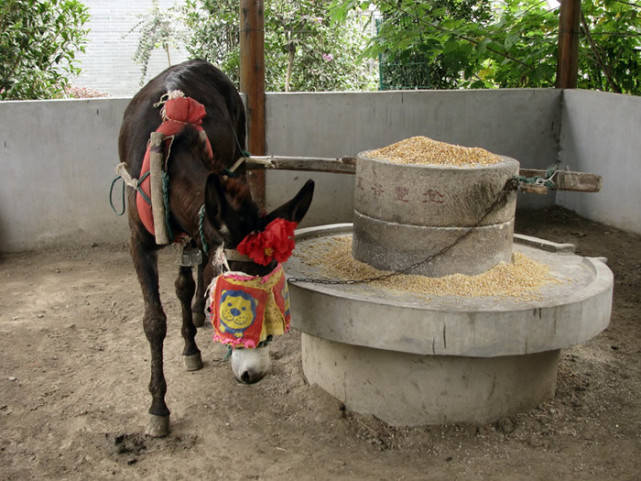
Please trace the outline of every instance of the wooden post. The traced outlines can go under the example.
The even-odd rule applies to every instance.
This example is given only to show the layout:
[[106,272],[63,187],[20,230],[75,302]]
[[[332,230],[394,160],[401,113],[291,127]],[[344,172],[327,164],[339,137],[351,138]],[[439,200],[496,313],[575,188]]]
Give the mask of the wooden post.
[[[265,76],[264,53],[264,0],[240,0],[240,89],[246,96],[246,108],[248,120],[248,150],[254,155],[265,155]],[[265,171],[252,171],[248,173],[253,198],[263,208],[265,204]]]
[[581,8],[581,4],[580,0],[560,0],[559,30],[557,71],[556,88],[576,88],[577,84],[578,60],[578,47],[579,23]]

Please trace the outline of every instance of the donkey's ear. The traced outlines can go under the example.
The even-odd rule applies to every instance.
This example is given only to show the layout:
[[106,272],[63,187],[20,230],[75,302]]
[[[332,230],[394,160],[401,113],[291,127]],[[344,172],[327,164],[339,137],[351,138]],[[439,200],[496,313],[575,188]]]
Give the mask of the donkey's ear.
[[227,203],[222,185],[217,174],[212,173],[207,177],[205,189],[205,209],[207,217],[214,226],[218,229],[222,227],[226,212],[229,207]]
[[270,221],[277,218],[281,218],[298,223],[303,219],[309,208],[313,197],[314,189],[314,180],[309,179],[299,191],[294,198],[277,208],[267,215],[267,220]]

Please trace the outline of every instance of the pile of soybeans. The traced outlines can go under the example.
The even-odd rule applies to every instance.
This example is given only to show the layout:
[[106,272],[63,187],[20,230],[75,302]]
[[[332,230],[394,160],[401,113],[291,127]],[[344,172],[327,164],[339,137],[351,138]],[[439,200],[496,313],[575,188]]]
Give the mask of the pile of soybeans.
[[[547,284],[561,282],[550,274],[548,266],[530,259],[522,253],[515,252],[511,263],[500,263],[485,273],[473,276],[458,274],[435,278],[418,275],[397,274],[391,277],[370,282],[372,285],[389,290],[412,293],[427,296],[458,296],[469,297],[502,296],[511,297],[527,300],[534,300],[538,298],[536,290]],[[349,234],[310,242],[306,247],[304,253],[299,256],[303,262],[320,268],[323,274],[333,279],[344,280],[357,280],[368,279],[386,274],[386,272],[354,259],[351,254],[352,235]]]
[[374,159],[387,161],[398,164],[425,164],[459,166],[488,165],[495,164],[501,161],[500,157],[482,148],[476,147],[466,147],[438,141],[422,136],[415,136],[384,147],[366,152],[367,156]]

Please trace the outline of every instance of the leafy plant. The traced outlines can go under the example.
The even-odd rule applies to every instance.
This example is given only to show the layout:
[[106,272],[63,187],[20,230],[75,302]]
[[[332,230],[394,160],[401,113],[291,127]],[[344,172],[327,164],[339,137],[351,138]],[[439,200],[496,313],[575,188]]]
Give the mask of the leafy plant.
[[77,99],[90,98],[94,98],[107,97],[108,94],[97,90],[85,87],[68,86],[64,90],[64,98],[72,98]]
[[75,54],[79,51],[84,52],[88,31],[83,27],[89,17],[86,7],[78,1],[72,0],[3,0],[0,4],[0,100],[14,99],[19,100],[49,98],[60,95],[69,84],[69,77],[78,74],[80,70],[75,65]]
[[[401,88],[405,85],[426,88],[456,88],[461,76],[470,77],[478,68],[478,59],[474,51],[463,37],[463,29],[458,30],[461,36],[451,35],[446,28],[449,23],[459,22],[461,27],[470,21],[479,25],[487,22],[490,16],[490,0],[434,0],[436,1],[419,3],[413,11],[402,4],[385,3],[381,8],[382,19],[377,22],[378,35],[368,51],[371,55],[378,53],[381,72],[381,88]],[[423,23],[422,19],[430,19],[427,25],[417,30]]]
[[138,45],[133,57],[134,61],[141,65],[141,72],[140,85],[144,85],[147,75],[148,67],[152,52],[156,49],[161,48],[166,54],[168,67],[172,65],[170,51],[171,47],[176,47],[183,39],[182,21],[180,9],[173,7],[166,9],[161,9],[158,4],[158,0],[152,0],[152,8],[148,13],[139,15],[139,20],[129,31],[125,36],[137,31],[139,32],[139,40]]
[[[267,0],[265,4],[265,45],[266,89],[274,91],[303,91],[360,89],[372,83],[373,75],[367,62],[357,61],[368,38],[363,34],[367,24],[356,15],[347,15],[339,22],[327,16],[327,2],[311,0]],[[187,0],[183,11],[188,34],[186,47],[191,56],[204,58],[218,65],[237,83],[239,78],[239,39],[238,2],[231,0]]]
[[582,0],[582,13],[580,22],[582,35],[580,46],[578,87],[589,88],[641,95],[641,3],[622,0]]
[[188,33],[185,38],[185,48],[191,57],[204,59],[220,67],[237,85],[239,81],[239,0],[186,0],[181,12]]
[[[406,88],[423,87],[435,88],[488,87],[549,87],[555,85],[558,35],[558,8],[550,8],[544,0],[506,0],[499,2],[484,0],[435,0],[431,2],[416,0],[334,0],[331,7],[333,17],[340,19],[353,10],[364,9],[375,3],[382,16],[377,34],[370,42],[363,55],[381,60],[381,88]],[[628,93],[641,94],[641,26],[640,3],[626,0],[583,0],[579,49],[579,87]]]

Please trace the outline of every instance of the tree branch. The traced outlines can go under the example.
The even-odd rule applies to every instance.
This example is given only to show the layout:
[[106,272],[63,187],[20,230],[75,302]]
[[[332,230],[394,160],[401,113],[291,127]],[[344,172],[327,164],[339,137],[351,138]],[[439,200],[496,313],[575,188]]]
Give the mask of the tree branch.
[[594,41],[590,32],[585,16],[583,12],[581,12],[581,23],[582,29],[585,34],[591,49],[594,53],[596,62],[598,63],[606,77],[608,83],[613,91],[617,93],[621,93],[621,89],[614,80],[610,68],[603,59],[599,50],[598,45]]
[[639,3],[631,2],[623,0],[614,0],[615,2],[638,8],[641,8],[641,4]]
[[[419,22],[429,26],[447,34],[455,36],[476,46],[480,46],[481,42],[475,39],[440,26],[435,22],[427,22],[412,13],[405,10],[399,6],[398,9],[399,10],[413,18]],[[487,50],[523,66],[527,68],[529,73],[536,68],[506,53],[487,45]]]

